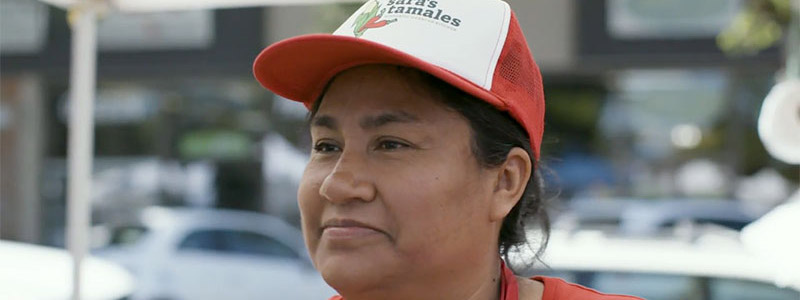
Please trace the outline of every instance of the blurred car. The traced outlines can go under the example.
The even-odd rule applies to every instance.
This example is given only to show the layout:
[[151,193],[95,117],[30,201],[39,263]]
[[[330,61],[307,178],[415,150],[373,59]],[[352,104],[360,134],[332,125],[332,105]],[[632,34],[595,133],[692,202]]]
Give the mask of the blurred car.
[[[536,274],[557,277],[608,293],[629,294],[652,300],[737,300],[741,299],[794,300],[800,299],[800,286],[780,286],[776,284],[779,271],[771,268],[756,256],[746,251],[738,238],[738,232],[713,228],[692,241],[678,238],[649,238],[614,235],[598,230],[582,230],[570,232],[561,230],[554,231],[542,260],[544,266],[525,271],[526,275]],[[522,257],[530,257],[524,252]]]
[[[68,252],[62,249],[41,246],[4,240],[0,240],[0,299],[31,300],[58,299],[69,299],[72,294],[72,258]],[[92,257],[88,257],[83,260],[81,295],[81,299],[90,300],[106,300],[123,299],[132,293],[134,286],[134,277],[122,267],[109,261]]]
[[336,292],[325,283],[308,258],[300,231],[277,218],[258,213],[226,210],[150,207],[142,211],[139,224],[118,227],[111,235],[111,245],[96,251],[97,255],[121,263],[132,271],[138,279],[139,285],[131,299],[170,299],[191,300],[216,299],[326,299]]
[[696,224],[714,224],[732,229],[739,230],[759,217],[759,214],[748,211],[738,201],[719,199],[654,199],[600,198],[577,198],[569,201],[561,214],[557,214],[554,224],[555,228],[569,229],[574,228],[591,228],[614,229],[620,233],[634,235],[654,235],[687,221]]

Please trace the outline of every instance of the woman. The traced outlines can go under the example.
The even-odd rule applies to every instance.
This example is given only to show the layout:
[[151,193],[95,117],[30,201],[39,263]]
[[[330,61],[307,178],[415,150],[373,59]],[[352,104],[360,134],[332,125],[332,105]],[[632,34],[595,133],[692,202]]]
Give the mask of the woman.
[[[370,0],[332,35],[309,35],[285,40],[264,50],[255,61],[254,74],[261,84],[284,97],[304,103],[309,108],[313,150],[298,192],[304,235],[312,260],[326,281],[342,295],[331,299],[637,299],[632,297],[606,295],[553,278],[515,276],[502,260],[513,247],[526,243],[525,232],[534,220],[543,231],[542,245],[546,244],[549,225],[541,198],[542,183],[537,167],[543,128],[544,102],[540,74],[513,13],[505,2],[494,0]],[[383,26],[364,26],[364,20]]]

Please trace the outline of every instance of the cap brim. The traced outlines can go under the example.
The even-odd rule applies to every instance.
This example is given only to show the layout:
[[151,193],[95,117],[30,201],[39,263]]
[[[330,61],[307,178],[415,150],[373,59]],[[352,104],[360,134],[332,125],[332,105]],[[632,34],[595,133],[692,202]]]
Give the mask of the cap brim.
[[285,98],[301,102],[308,107],[317,99],[327,83],[337,74],[347,69],[361,65],[374,64],[387,64],[411,67],[430,74],[448,83],[501,109],[506,109],[503,101],[489,91],[458,75],[409,54],[381,44],[359,38],[326,34],[312,34],[287,39],[269,46],[260,53],[254,62],[253,73],[262,86]]

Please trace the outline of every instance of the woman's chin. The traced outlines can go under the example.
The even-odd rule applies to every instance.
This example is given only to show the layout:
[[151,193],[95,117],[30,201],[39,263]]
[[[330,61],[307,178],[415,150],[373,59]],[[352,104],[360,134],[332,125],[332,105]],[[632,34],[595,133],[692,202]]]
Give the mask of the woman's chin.
[[341,293],[347,293],[344,291],[361,290],[367,289],[370,286],[375,285],[380,277],[375,270],[370,270],[370,266],[356,265],[341,265],[337,262],[333,262],[320,269],[323,278],[329,285]]
[[341,293],[345,291],[358,291],[370,289],[372,287],[380,286],[380,282],[389,275],[393,268],[384,260],[378,259],[373,255],[366,255],[339,253],[331,253],[317,258],[316,266],[324,279],[329,285]]

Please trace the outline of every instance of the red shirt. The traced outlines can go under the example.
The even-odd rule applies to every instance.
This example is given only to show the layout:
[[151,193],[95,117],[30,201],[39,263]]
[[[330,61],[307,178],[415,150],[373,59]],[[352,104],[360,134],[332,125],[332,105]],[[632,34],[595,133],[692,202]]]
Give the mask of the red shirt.
[[[543,283],[545,288],[543,293],[542,300],[618,300],[643,300],[642,298],[630,296],[622,295],[605,294],[586,287],[571,283],[566,282],[559,278],[537,276],[530,279],[539,281]],[[506,298],[511,299],[518,300],[518,296],[513,298]]]
[[[630,296],[620,295],[604,294],[594,290],[579,285],[566,282],[563,279],[548,277],[537,276],[530,279],[542,282],[544,286],[544,290],[542,300],[644,300],[641,298]],[[520,300],[518,286],[516,278],[512,271],[503,264],[501,264],[502,272],[501,281],[500,300]],[[345,300],[340,296],[334,296],[328,300]]]

